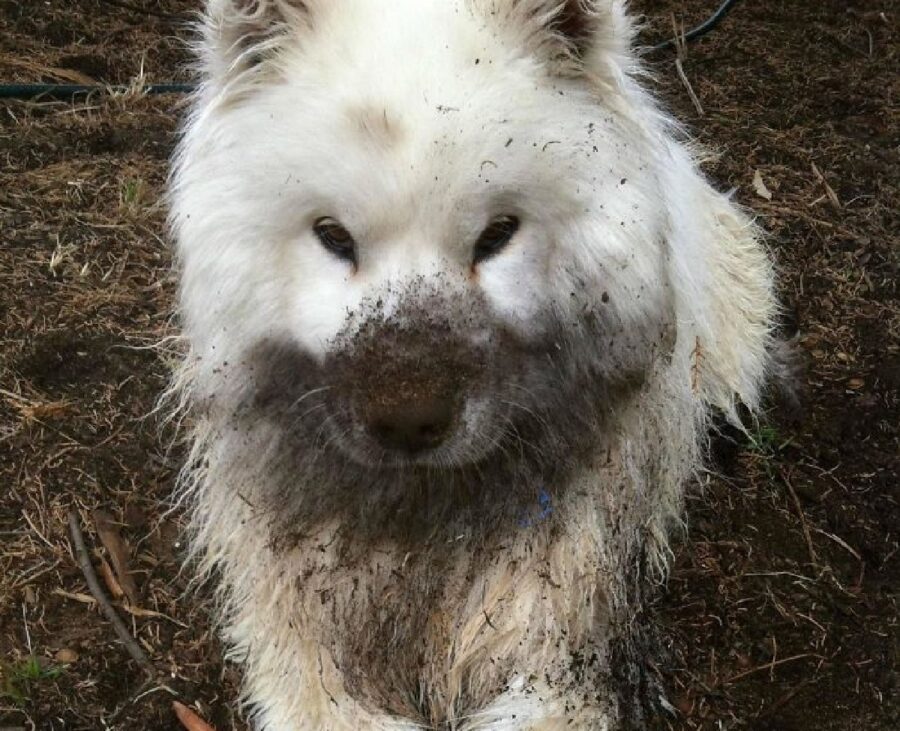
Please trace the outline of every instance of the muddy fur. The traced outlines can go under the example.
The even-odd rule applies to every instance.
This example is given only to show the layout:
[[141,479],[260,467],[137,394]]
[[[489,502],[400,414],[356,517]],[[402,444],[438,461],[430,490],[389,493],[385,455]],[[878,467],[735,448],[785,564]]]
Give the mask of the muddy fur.
[[[471,676],[470,658],[454,669],[452,687],[442,667],[430,667],[471,619],[472,604],[486,602],[487,584],[474,578],[499,572],[512,578],[518,561],[536,571],[544,591],[558,589],[549,547],[565,543],[565,514],[588,499],[579,475],[594,458],[612,465],[613,435],[645,387],[648,374],[671,355],[670,324],[657,322],[658,332],[624,333],[601,312],[549,316],[537,336],[526,341],[459,307],[435,290],[414,284],[401,293],[402,307],[387,318],[374,301],[350,318],[323,364],[288,342],[262,342],[251,348],[245,361],[221,366],[220,378],[240,384],[225,431],[210,436],[224,453],[234,455],[218,468],[228,473],[228,511],[239,509],[263,537],[274,562],[294,564],[296,601],[316,612],[319,638],[343,676],[347,692],[369,706],[431,724],[472,713],[485,693],[499,695],[510,678],[527,672],[502,650],[491,657],[492,673]],[[429,463],[384,464],[389,456],[370,447],[347,451],[358,401],[380,399],[417,388],[487,394],[501,416],[502,432],[484,436],[483,457],[447,458]],[[575,686],[594,685],[607,672],[601,644],[593,648],[589,641],[574,652]],[[603,622],[613,622],[612,598],[591,592],[585,597]],[[589,486],[617,504],[621,477],[609,469],[609,481]],[[490,605],[484,603],[478,621],[486,652],[494,632]],[[547,676],[559,684],[569,669],[547,666]],[[551,636],[536,628],[532,642],[545,643]],[[587,570],[602,570],[602,561],[596,556]],[[450,707],[434,707],[436,694]],[[630,344],[622,348],[611,347],[618,338]],[[493,597],[491,604],[510,600]]]
[[[227,596],[227,612],[248,622],[277,586],[296,617],[294,631],[304,633],[304,619],[334,663],[333,670],[316,669],[323,678],[341,674],[343,690],[370,713],[387,712],[427,726],[460,723],[504,691],[512,678],[528,678],[531,692],[564,696],[574,718],[579,712],[598,723],[622,696],[636,695],[629,672],[610,673],[609,637],[619,637],[620,658],[629,657],[628,613],[644,581],[659,574],[652,561],[679,508],[662,488],[676,475],[684,478],[692,463],[693,416],[678,431],[684,443],[675,463],[652,447],[674,422],[665,401],[639,400],[660,374],[656,364],[626,384],[571,377],[573,369],[557,365],[558,339],[547,347],[531,346],[532,356],[546,367],[525,406],[530,411],[511,410],[509,430],[485,459],[459,468],[430,465],[376,468],[349,460],[323,431],[323,417],[293,389],[313,394],[323,376],[304,356],[280,344],[264,344],[252,354],[244,382],[258,383],[228,421],[228,431],[208,434],[220,461],[213,472],[202,475],[208,490],[195,522],[210,561],[233,535],[221,521],[239,522],[241,535],[253,534],[239,571],[253,570],[256,580],[247,595]],[[624,449],[611,435],[636,429],[642,437]],[[534,686],[533,667],[541,668],[541,683]],[[272,404],[272,387],[287,396]],[[549,494],[549,511],[541,504],[541,493]],[[317,402],[327,408],[324,391]]]
[[[245,698],[260,731],[444,729],[462,731],[640,728],[648,695],[659,694],[642,667],[648,636],[640,620],[644,596],[664,578],[669,534],[679,522],[684,486],[699,465],[708,421],[715,412],[737,424],[739,404],[753,409],[768,371],[774,304],[769,262],[748,219],[704,180],[664,116],[634,81],[637,65],[626,49],[632,33],[622,2],[399,0],[388,7],[373,0],[253,4],[211,1],[201,58],[205,77],[175,162],[171,196],[180,267],[182,317],[189,351],[170,389],[184,416],[191,450],[178,493],[190,513],[192,554],[199,576],[215,578],[221,631],[246,672]],[[439,414],[439,437],[422,449],[384,440],[383,423],[417,413]],[[486,259],[472,253],[493,221],[517,219],[514,235]],[[348,234],[339,253],[316,233],[320,220],[337,221]],[[373,110],[392,132],[373,136]]]
[[[251,349],[246,360],[229,367],[228,377],[242,385],[237,407],[228,422],[239,433],[265,421],[278,436],[277,462],[269,469],[285,478],[268,479],[260,507],[284,520],[276,534],[312,531],[334,518],[361,548],[386,538],[411,549],[436,532],[450,536],[464,527],[484,536],[516,523],[515,516],[537,501],[540,491],[565,490],[571,470],[591,455],[610,449],[608,434],[618,415],[638,394],[651,364],[671,352],[671,324],[657,324],[658,332],[625,333],[599,312],[550,315],[535,337],[524,339],[462,309],[441,293],[414,288],[401,294],[403,307],[387,318],[374,301],[353,316],[321,365],[293,343],[263,341]],[[366,436],[359,426],[373,403],[415,401],[419,391],[447,394],[454,400],[484,401],[480,408],[494,413],[495,430],[469,434],[461,426],[456,441],[424,459],[393,455]]]

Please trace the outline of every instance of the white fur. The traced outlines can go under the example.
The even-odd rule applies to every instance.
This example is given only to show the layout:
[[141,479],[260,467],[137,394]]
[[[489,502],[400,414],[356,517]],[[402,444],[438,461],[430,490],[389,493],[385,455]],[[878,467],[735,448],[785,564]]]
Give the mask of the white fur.
[[[242,386],[221,371],[263,338],[290,340],[319,360],[365,298],[393,283],[468,269],[472,244],[488,221],[511,208],[521,214],[522,227],[510,249],[484,263],[473,286],[508,328],[528,336],[542,310],[566,301],[576,275],[597,303],[604,292],[627,330],[670,310],[676,319],[673,351],[650,369],[639,401],[618,416],[610,454],[582,465],[569,503],[555,507],[562,534],[523,531],[493,567],[476,577],[454,611],[459,630],[443,656],[430,658],[433,695],[427,700],[450,729],[491,731],[615,728],[621,713],[615,696],[595,704],[572,703],[559,688],[518,675],[498,694],[492,656],[540,676],[545,668],[564,668],[585,637],[627,626],[637,608],[625,577],[634,571],[635,556],[645,552],[655,578],[665,571],[668,532],[680,517],[683,485],[697,466],[708,415],[715,408],[736,420],[736,404],[756,405],[766,372],[774,305],[770,264],[748,219],[705,181],[671,125],[638,83],[639,66],[631,51],[632,29],[621,0],[582,3],[597,21],[593,44],[582,59],[552,52],[565,40],[543,32],[556,4],[539,0],[313,0],[309,2],[210,0],[201,53],[205,82],[195,100],[175,164],[171,193],[181,275],[181,313],[190,351],[174,388],[195,412],[183,489],[192,511],[193,546],[202,573],[217,572],[223,631],[246,673],[246,697],[260,730],[352,729],[407,730],[425,725],[363,705],[345,689],[341,672],[317,640],[322,617],[312,590],[347,578],[326,555],[302,592],[295,586],[315,539],[327,538],[334,525],[288,554],[277,552],[245,497],[264,484],[275,435],[262,423],[238,443],[224,433],[235,392]],[[359,266],[355,273],[316,242],[310,226],[321,215],[338,216],[359,241]],[[390,555],[355,578],[366,583],[406,559]],[[460,718],[453,708],[464,687],[482,706]]]

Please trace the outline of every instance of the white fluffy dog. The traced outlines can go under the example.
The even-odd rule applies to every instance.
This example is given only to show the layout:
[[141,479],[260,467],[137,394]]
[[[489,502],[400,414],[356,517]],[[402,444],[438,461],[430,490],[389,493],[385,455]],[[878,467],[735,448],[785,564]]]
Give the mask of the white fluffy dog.
[[641,86],[624,0],[209,0],[200,49],[204,80],[184,131],[172,178],[173,222],[181,271],[181,313],[190,351],[174,387],[190,411],[192,452],[182,479],[200,570],[218,581],[221,627],[246,676],[246,694],[257,728],[272,731],[379,729],[532,730],[643,727],[632,637],[644,590],[665,571],[668,531],[679,520],[684,485],[698,465],[710,413],[755,405],[769,366],[773,304],[771,266],[748,220],[706,182],[670,124]]

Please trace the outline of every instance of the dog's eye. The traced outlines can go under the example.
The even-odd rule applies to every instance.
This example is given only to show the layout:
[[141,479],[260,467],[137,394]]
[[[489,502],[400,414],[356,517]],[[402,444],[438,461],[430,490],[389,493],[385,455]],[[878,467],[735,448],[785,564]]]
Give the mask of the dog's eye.
[[325,217],[317,220],[314,225],[314,233],[325,248],[339,258],[352,263],[356,264],[356,244],[351,234],[339,223],[334,219]]
[[520,227],[519,219],[513,216],[503,216],[490,223],[480,236],[475,246],[473,263],[478,264],[492,257],[504,248],[511,240]]

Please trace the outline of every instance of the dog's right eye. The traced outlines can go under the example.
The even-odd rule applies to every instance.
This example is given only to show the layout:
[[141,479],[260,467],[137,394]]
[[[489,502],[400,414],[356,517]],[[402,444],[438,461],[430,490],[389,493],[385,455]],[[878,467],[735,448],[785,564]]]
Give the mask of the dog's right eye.
[[480,236],[475,246],[473,260],[473,265],[477,265],[499,253],[512,240],[519,228],[520,224],[519,219],[514,216],[503,216],[490,223]]
[[356,243],[351,234],[339,223],[335,219],[326,217],[317,220],[314,225],[313,230],[322,245],[329,251],[340,259],[356,264]]

